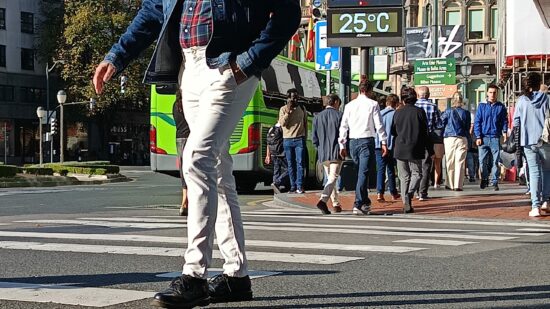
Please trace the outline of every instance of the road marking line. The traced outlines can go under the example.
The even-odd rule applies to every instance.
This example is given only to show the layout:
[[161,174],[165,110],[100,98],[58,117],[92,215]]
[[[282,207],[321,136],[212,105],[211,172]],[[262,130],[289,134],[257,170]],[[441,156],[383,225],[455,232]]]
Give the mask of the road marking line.
[[[249,270],[248,273],[250,279],[255,279],[278,275],[283,273],[281,272],[261,271],[253,270]],[[182,275],[181,271],[177,272],[173,272],[161,274],[156,275],[156,277],[165,278],[173,278],[178,277]],[[209,278],[211,278],[215,276],[223,273],[223,269],[219,268],[209,268],[208,270],[208,274]]]
[[[127,235],[105,234],[82,234],[60,233],[14,232],[10,231],[0,231],[0,237],[13,237],[34,238],[57,239],[90,240],[116,241],[135,242],[168,243],[184,244],[187,243],[187,238],[181,237],[158,236],[144,235]],[[351,251],[372,252],[403,253],[422,250],[426,248],[391,246],[352,245],[324,243],[298,242],[258,240],[246,240],[247,247],[270,247],[279,248],[302,249],[327,250],[338,250]]]
[[403,243],[424,244],[437,245],[448,246],[460,246],[470,244],[476,244],[477,242],[456,241],[450,240],[427,239],[408,239],[406,240],[402,240],[392,241],[395,243]]
[[[133,255],[158,256],[184,257],[185,248],[151,247],[121,246],[80,244],[55,243],[27,242],[0,241],[0,248],[11,250],[26,250],[85,253]],[[263,252],[247,251],[246,254],[248,260],[304,264],[321,264],[325,265],[342,263],[351,261],[364,259],[364,257],[336,256],[334,255],[319,255],[271,252]],[[219,251],[213,250],[213,257],[219,259],[223,259]]]
[[0,299],[6,300],[45,303],[54,303],[68,305],[95,307],[102,307],[111,306],[128,302],[152,297],[155,292],[140,291],[117,289],[77,287],[62,285],[53,285],[31,284],[20,283],[0,282]]
[[550,229],[545,229],[529,228],[523,228],[521,229],[516,229],[519,231],[532,232],[536,232],[543,233],[543,235],[550,233]]
[[260,204],[274,200],[272,198],[270,199],[261,199],[247,202],[246,205],[249,206],[258,206],[256,205]]
[[155,229],[172,228],[179,228],[183,227],[184,223],[179,224],[171,223],[173,224],[165,223],[138,223],[116,222],[105,221],[85,220],[25,220],[21,221],[14,221],[20,223],[30,223],[53,224],[78,225],[83,225],[102,226],[106,227],[127,228]]

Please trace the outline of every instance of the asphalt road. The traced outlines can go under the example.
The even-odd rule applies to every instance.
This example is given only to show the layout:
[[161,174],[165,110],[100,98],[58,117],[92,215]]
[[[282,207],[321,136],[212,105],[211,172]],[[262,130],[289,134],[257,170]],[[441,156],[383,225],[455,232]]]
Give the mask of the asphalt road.
[[[323,217],[311,209],[283,208],[271,203],[270,191],[260,191],[255,194],[240,196],[246,232],[249,267],[253,276],[266,276],[253,279],[254,301],[244,303],[220,304],[209,307],[273,308],[550,308],[550,225],[541,223],[439,219],[404,216],[380,216],[358,217],[347,213]],[[150,308],[150,296],[169,285],[171,273],[181,271],[185,232],[185,218],[176,216],[180,194],[177,179],[143,170],[126,169],[124,173],[135,181],[118,184],[48,188],[0,189],[0,308]],[[222,267],[222,260],[215,258],[212,266],[214,270]]]

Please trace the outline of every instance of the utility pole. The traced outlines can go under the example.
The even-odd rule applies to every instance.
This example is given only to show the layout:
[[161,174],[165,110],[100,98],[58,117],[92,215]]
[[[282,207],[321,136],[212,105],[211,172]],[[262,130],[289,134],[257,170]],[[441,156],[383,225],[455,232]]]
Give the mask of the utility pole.
[[433,21],[433,35],[432,33],[433,41],[433,54],[432,52],[433,58],[438,58],[439,56],[439,43],[438,45],[439,37],[438,29],[439,27],[439,0],[434,0]]
[[370,48],[368,47],[361,47],[360,50],[360,74],[361,78],[366,77],[367,80],[369,80],[369,76]]
[[344,104],[348,103],[350,101],[351,87],[351,47],[341,47],[340,60],[340,76],[339,95],[341,99]]
[[8,139],[7,130],[7,121],[4,121],[4,164],[7,164],[7,137]]
[[60,163],[63,164],[64,160],[64,144],[65,146],[64,139],[64,103],[61,103],[60,101]]

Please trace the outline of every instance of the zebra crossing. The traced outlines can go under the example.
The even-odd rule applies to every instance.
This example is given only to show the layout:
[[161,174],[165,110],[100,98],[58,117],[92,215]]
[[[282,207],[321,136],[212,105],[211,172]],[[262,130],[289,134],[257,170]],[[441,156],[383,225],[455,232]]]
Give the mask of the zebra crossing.
[[[430,255],[443,254],[448,256],[472,253],[478,250],[490,250],[540,240],[547,240],[550,233],[550,225],[536,222],[510,222],[436,219],[413,216],[352,216],[348,214],[321,216],[314,211],[304,209],[269,208],[242,212],[246,235],[247,257],[252,266],[271,264],[253,264],[258,261],[277,265],[287,263],[309,265],[336,265],[344,263],[359,263],[374,254],[412,255]],[[187,238],[167,235],[179,235],[187,226],[185,218],[169,215],[154,215],[150,213],[142,215],[123,216],[101,215],[94,216],[86,215],[73,217],[17,220],[0,223],[0,250],[10,250],[36,252],[68,252],[88,254],[104,254],[113,256],[180,257],[184,255]],[[0,300],[12,300],[103,307],[149,298],[154,291],[140,291],[123,289],[79,287],[67,285],[54,285],[13,282],[0,282]],[[252,270],[253,277],[271,276],[279,273],[269,269]],[[216,259],[222,259],[221,253],[215,250],[212,256]],[[160,277],[172,277],[178,273],[156,275]]]

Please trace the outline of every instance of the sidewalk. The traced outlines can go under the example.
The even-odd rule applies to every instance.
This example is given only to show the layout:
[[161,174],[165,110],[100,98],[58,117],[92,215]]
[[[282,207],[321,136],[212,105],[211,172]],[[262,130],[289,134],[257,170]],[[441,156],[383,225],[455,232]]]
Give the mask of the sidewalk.
[[[479,190],[479,184],[465,184],[463,192],[456,192],[443,189],[430,189],[429,193],[430,199],[426,201],[413,200],[413,206],[416,212],[407,216],[421,215],[426,216],[510,220],[524,220],[544,222],[550,223],[550,215],[536,218],[529,217],[527,213],[531,210],[530,195],[526,194],[526,186],[520,186],[516,183],[501,183],[499,191],[493,191],[490,187],[484,190]],[[279,205],[315,208],[320,195],[320,191],[310,191],[304,194],[277,194],[274,199]],[[376,201],[376,190],[371,190],[369,196],[372,201],[372,215],[380,215],[403,214],[403,205],[401,200],[394,202],[389,194],[385,194],[386,202],[380,202]],[[344,213],[351,211],[356,193],[352,192],[341,192],[340,199]],[[329,201],[329,210],[332,205]]]

